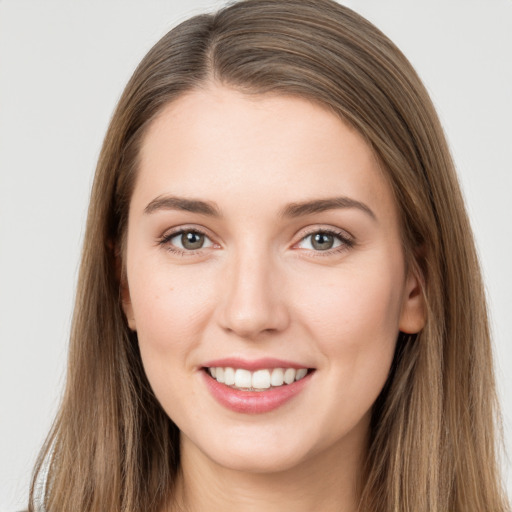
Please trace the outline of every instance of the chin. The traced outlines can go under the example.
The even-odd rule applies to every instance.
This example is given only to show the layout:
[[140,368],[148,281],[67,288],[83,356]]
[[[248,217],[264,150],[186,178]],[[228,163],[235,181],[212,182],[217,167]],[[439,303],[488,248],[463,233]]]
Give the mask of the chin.
[[304,445],[304,440],[295,440],[289,436],[285,437],[275,434],[262,432],[258,435],[232,435],[226,434],[226,436],[199,440],[195,442],[186,436],[182,436],[182,449],[191,453],[195,451],[197,455],[204,454],[212,463],[228,470],[258,474],[283,472],[300,465],[308,457]]
[[221,454],[212,454],[211,459],[217,464],[227,469],[244,473],[265,474],[284,472],[299,466],[305,458],[296,453],[285,453],[281,450],[265,450],[258,446],[256,450],[248,450],[245,452],[230,450]]

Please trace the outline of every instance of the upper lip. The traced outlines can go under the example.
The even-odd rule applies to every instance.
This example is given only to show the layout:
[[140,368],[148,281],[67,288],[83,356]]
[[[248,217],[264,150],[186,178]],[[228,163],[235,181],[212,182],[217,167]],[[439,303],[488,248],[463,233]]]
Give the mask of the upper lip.
[[206,368],[217,367],[229,367],[249,370],[250,371],[255,371],[261,369],[286,368],[295,368],[293,369],[309,368],[309,366],[292,361],[288,361],[274,358],[260,358],[251,360],[235,357],[228,358],[223,358],[206,362],[201,366]]

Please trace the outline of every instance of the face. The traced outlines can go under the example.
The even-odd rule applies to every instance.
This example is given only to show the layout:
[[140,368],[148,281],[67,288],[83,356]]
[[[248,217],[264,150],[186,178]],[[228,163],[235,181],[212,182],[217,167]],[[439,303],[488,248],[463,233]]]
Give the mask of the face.
[[302,99],[282,96],[250,96],[225,88],[213,86],[189,93],[166,107],[150,127],[142,144],[139,172],[130,205],[126,254],[127,279],[123,286],[124,307],[130,328],[137,331],[145,372],[159,402],[181,431],[183,449],[206,456],[212,463],[234,469],[259,472],[285,470],[328,452],[342,454],[363,445],[368,429],[369,412],[387,377],[399,331],[416,332],[423,326],[423,310],[416,276],[406,273],[396,204],[379,164],[363,138],[326,109]]

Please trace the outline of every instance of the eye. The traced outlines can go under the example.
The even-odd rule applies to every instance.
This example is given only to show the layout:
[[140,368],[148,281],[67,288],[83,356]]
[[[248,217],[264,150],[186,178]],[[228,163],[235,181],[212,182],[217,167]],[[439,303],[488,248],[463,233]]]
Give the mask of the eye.
[[355,244],[353,241],[346,233],[323,229],[321,230],[317,230],[310,233],[303,237],[297,246],[303,249],[312,250],[316,252],[324,252],[328,251],[335,252],[351,247]]
[[176,231],[164,236],[160,241],[160,244],[165,245],[171,252],[182,253],[194,251],[213,246],[213,243],[206,234],[196,229],[188,229],[184,230]]

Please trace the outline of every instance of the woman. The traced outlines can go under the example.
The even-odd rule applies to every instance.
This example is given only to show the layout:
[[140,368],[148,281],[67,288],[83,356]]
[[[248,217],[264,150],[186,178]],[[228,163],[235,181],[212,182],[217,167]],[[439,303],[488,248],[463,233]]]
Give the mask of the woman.
[[427,511],[507,510],[499,483],[493,434],[497,411],[485,303],[471,232],[444,136],[428,96],[407,60],[387,38],[361,17],[331,1],[251,0],[229,6],[215,15],[195,17],[168,33],[144,58],[124,91],[106,136],[93,188],[74,318],[66,393],[56,423],[41,455],[34,479],[49,464],[44,500],[47,510],[264,510]]

